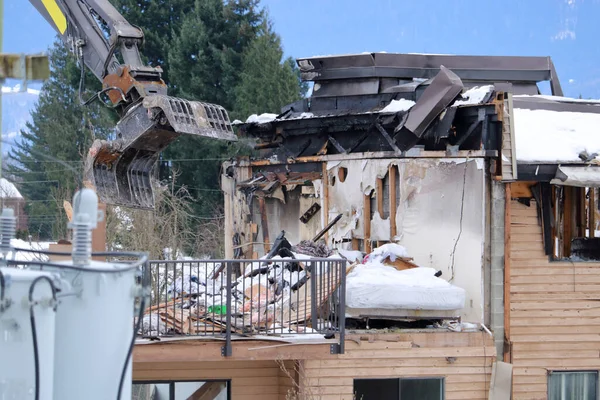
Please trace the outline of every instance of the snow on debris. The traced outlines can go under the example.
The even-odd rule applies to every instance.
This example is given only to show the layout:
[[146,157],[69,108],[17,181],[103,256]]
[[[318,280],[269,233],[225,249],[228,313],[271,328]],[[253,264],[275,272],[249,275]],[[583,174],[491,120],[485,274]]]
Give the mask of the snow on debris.
[[419,267],[412,263],[407,267],[393,265],[397,259],[408,258],[408,252],[403,246],[393,243],[389,243],[375,249],[365,257],[363,264],[356,265],[347,276],[346,297],[346,303],[349,308],[360,309],[395,309],[418,310],[459,310],[463,308],[466,296],[465,290],[455,286],[440,277],[435,268]]
[[398,100],[393,100],[384,108],[379,112],[383,114],[386,113],[394,113],[403,111],[407,111],[415,105],[415,102],[410,100],[404,99],[400,99]]
[[472,88],[468,90],[462,94],[462,99],[454,102],[452,106],[475,105],[480,104],[484,102],[486,98],[494,89],[494,85],[487,85],[483,86],[477,86]]
[[268,113],[264,113],[259,115],[255,114],[250,115],[247,119],[245,123],[257,123],[259,124],[271,122],[275,120],[277,118],[277,114]]
[[466,294],[464,289],[455,286],[443,279],[435,276],[437,271],[433,268],[421,267],[399,270],[377,261],[368,261],[367,263],[356,266],[347,276],[346,285],[346,303],[348,307],[357,309],[364,308],[422,310],[461,310],[464,306]]
[[588,113],[522,109],[514,108],[514,120],[516,155],[518,161],[535,162],[581,162],[578,156],[580,152],[585,151],[589,154],[600,153],[600,114]]
[[0,198],[23,198],[22,196],[14,184],[4,178],[0,178]]

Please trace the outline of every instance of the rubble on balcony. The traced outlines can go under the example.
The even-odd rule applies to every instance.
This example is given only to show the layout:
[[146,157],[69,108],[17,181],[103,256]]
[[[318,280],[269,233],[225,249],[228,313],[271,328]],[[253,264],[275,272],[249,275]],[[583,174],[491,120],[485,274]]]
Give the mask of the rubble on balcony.
[[[464,307],[465,291],[439,277],[439,271],[414,264],[403,247],[392,243],[381,246],[358,260],[356,252],[330,249],[321,242],[304,241],[292,247],[281,233],[272,252],[258,260],[241,262],[241,275],[231,283],[231,309],[227,309],[227,290],[221,263],[201,262],[185,270],[185,260],[174,264],[170,280],[163,274],[157,281],[163,280],[169,299],[147,308],[142,325],[142,334],[146,337],[173,335],[217,335],[225,332],[227,312],[230,314],[233,332],[243,335],[319,334],[326,337],[334,333],[339,311],[337,299],[343,274],[347,276],[345,317],[360,319],[436,320],[455,316],[455,311]],[[355,261],[343,270],[337,269],[335,262],[348,256]]]

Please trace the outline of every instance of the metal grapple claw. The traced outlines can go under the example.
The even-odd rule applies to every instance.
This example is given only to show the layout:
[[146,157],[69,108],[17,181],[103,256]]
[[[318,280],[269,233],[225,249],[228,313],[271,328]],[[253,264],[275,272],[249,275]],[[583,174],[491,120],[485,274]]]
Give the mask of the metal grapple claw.
[[195,135],[224,140],[233,141],[238,140],[233,132],[227,113],[223,107],[207,103],[195,102],[162,95],[152,95],[144,98],[143,102],[133,107],[119,122],[116,127],[117,139],[113,141],[104,141],[96,140],[89,150],[85,165],[85,178],[94,186],[101,201],[107,204],[120,205],[133,208],[154,209],[154,196],[152,180],[159,155],[169,144],[183,134]]

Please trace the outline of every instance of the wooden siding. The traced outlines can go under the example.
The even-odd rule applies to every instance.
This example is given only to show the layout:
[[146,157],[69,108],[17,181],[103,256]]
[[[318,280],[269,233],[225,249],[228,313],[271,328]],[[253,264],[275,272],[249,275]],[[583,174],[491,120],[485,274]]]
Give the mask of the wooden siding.
[[513,200],[510,204],[510,242],[509,248],[510,268],[510,335],[511,349],[510,356],[513,364],[513,399],[547,399],[547,370],[600,370],[600,263],[580,262],[551,262],[544,253],[543,246],[542,229],[538,222],[535,200],[528,207]]
[[396,335],[394,341],[384,337],[370,341],[346,341],[346,353],[330,359],[320,360],[306,360],[300,362],[300,384],[307,398],[323,400],[353,400],[353,379],[416,377],[445,377],[445,399],[487,399],[492,364],[496,353],[492,338],[488,334],[481,332],[466,333],[432,332],[429,333],[409,333]]
[[[133,374],[133,380],[138,381],[167,380],[231,380],[231,386],[232,400],[285,400],[288,387],[292,387],[292,382],[283,374],[279,364],[275,361],[213,361],[205,362],[200,361],[196,362],[172,362],[134,363]],[[286,362],[290,370],[294,370],[290,362]]]

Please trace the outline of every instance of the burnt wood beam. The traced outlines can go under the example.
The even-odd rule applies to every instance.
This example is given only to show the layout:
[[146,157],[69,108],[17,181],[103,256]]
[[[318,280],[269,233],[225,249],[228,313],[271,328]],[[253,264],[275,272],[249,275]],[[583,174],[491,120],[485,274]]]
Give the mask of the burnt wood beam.
[[401,152],[401,151],[396,144],[393,139],[378,121],[377,123],[376,121],[375,126],[380,133],[388,143],[393,150],[399,153]]
[[328,141],[334,146],[339,153],[346,154],[347,152],[347,150],[334,138],[330,135],[328,137]]

